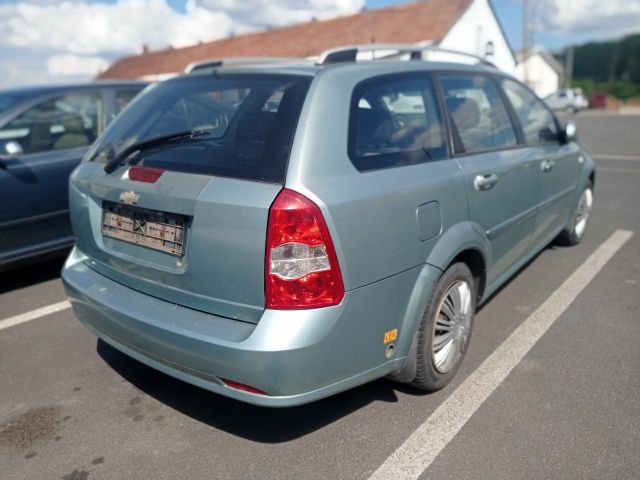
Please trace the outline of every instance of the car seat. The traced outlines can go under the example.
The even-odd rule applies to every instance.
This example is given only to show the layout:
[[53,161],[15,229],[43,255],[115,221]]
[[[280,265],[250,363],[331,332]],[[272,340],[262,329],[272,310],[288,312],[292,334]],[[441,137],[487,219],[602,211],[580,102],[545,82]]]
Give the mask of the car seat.
[[91,143],[84,127],[84,123],[82,117],[78,115],[66,115],[62,121],[62,125],[64,128],[64,133],[57,139],[53,145],[53,149],[62,149],[71,148],[89,145]]

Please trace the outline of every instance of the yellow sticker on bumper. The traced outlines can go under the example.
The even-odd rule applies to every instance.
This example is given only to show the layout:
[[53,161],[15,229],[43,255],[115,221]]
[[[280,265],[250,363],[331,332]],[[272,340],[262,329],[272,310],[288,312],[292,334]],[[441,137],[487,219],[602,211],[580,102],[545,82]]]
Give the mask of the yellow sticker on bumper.
[[396,340],[398,331],[396,328],[385,333],[383,343],[386,344],[395,340]]

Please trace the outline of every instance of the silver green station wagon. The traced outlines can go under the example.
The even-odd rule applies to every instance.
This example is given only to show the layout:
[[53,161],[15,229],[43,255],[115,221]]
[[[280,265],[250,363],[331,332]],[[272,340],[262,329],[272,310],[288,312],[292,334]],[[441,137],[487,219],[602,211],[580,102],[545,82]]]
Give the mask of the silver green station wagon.
[[318,62],[284,61],[228,66],[218,62],[193,68],[189,74],[154,85],[132,102],[95,143],[70,179],[70,205],[76,244],[63,269],[64,284],[77,318],[101,339],[135,359],[168,374],[211,391],[257,405],[281,407],[307,403],[384,376],[430,391],[444,387],[458,371],[468,346],[475,309],[541,249],[554,240],[576,245],[583,236],[593,201],[594,162],[577,140],[573,123],[563,128],[549,108],[525,86],[491,66],[422,61],[423,48],[393,46],[401,55],[395,60],[355,61],[361,52],[386,46],[338,48],[323,55]]

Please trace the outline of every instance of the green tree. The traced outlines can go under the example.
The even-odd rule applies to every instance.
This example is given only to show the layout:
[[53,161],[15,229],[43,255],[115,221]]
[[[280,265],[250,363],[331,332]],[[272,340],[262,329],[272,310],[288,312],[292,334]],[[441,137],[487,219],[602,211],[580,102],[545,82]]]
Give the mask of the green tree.
[[[572,86],[581,87],[588,96],[595,91],[606,91],[620,99],[625,99],[635,96],[640,96],[640,34],[633,34],[615,41],[599,42],[590,42],[574,47],[574,57],[572,81]],[[560,62],[564,62],[567,49],[556,56]]]

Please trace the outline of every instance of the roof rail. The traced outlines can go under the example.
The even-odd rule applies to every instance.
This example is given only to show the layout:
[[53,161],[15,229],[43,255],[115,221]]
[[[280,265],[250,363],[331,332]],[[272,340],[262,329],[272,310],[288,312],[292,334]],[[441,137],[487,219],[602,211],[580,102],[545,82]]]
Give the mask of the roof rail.
[[[432,45],[398,44],[363,44],[359,45],[345,46],[327,50],[320,55],[316,63],[319,65],[326,65],[340,63],[356,62],[358,54],[364,52],[371,52],[374,60],[387,59],[392,56],[407,54],[410,56],[409,60],[422,60],[423,52],[431,52],[452,54],[474,59],[477,63],[497,68],[493,63],[479,56],[465,52],[442,48]],[[384,52],[388,54],[377,59],[375,57],[375,52]],[[389,55],[390,50],[394,53]]]
[[227,66],[242,66],[266,64],[289,62],[306,63],[309,61],[302,58],[284,57],[270,57],[264,56],[262,57],[232,57],[193,62],[191,63],[185,68],[184,73],[190,73],[199,70]]

